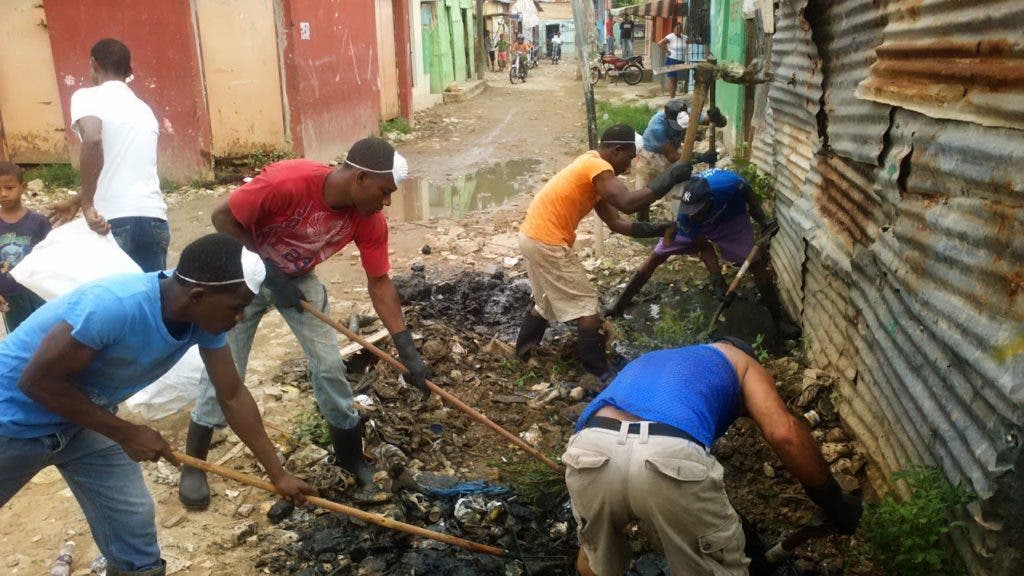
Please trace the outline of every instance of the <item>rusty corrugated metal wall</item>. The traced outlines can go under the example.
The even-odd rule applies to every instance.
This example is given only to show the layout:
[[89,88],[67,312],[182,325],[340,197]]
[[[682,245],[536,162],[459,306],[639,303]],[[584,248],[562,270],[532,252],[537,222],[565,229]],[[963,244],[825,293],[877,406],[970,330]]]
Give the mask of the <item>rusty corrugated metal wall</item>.
[[1020,446],[1024,419],[1024,169],[1024,5],[1013,1],[901,0],[880,3],[863,0],[779,0],[771,47],[772,82],[759,90],[752,158],[760,169],[773,175],[777,186],[775,208],[782,230],[771,251],[786,308],[802,321],[805,349],[812,363],[839,375],[840,414],[864,445],[873,465],[868,478],[882,489],[891,473],[917,463],[939,467],[952,482],[964,481],[980,498],[964,514],[970,519],[968,536],[955,541],[972,574],[1024,574],[1024,553],[1018,546],[1024,530],[1024,451]]

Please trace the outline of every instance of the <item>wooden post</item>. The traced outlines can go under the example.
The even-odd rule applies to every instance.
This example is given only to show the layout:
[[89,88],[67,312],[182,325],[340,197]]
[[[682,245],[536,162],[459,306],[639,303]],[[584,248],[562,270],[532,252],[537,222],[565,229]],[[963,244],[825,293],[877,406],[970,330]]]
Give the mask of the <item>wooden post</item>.
[[591,80],[590,61],[590,51],[595,42],[595,18],[593,6],[590,0],[573,0],[573,8],[574,24],[576,28],[576,46],[579,68],[584,91],[584,101],[587,117],[588,140],[590,149],[596,149],[598,142],[596,122],[596,108]]
[[483,17],[483,0],[476,0],[475,5],[475,24],[476,46],[476,77],[479,81],[484,79],[484,70],[485,66],[489,66],[489,58],[485,48],[485,41],[486,29]]
[[[709,151],[716,151],[716,126],[713,120],[712,121],[709,116],[709,122],[708,126],[709,132]],[[716,87],[717,81],[714,77],[710,80],[709,97],[709,109],[716,108]],[[713,66],[717,66],[717,59],[709,58],[707,62]]]

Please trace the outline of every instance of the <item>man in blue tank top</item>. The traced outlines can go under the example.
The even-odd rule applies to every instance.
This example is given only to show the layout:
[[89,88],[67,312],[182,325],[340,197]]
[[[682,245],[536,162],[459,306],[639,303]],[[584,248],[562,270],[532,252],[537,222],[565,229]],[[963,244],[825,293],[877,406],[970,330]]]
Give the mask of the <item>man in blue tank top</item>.
[[157,540],[154,505],[137,462],[164,459],[177,464],[170,445],[155,429],[118,418],[116,405],[164,375],[195,344],[217,390],[217,399],[234,431],[262,464],[279,494],[301,504],[314,489],[285,471],[263,427],[258,408],[236,371],[225,334],[240,319],[266,276],[263,262],[230,236],[211,233],[184,247],[177,269],[170,275],[160,272],[111,276],[82,286],[42,306],[0,343],[0,507],[4,506],[40,469],[53,464],[60,472],[83,509],[95,542],[108,563],[108,576],[162,576],[166,570]]
[[[715,295],[720,301],[726,298],[727,284],[722,274],[716,247],[727,261],[739,265],[744,261],[754,246],[754,233],[750,218],[756,221],[764,234],[772,235],[778,228],[778,224],[764,213],[748,182],[733,170],[711,168],[686,181],[677,217],[677,232],[671,243],[660,240],[649,257],[631,279],[615,303],[607,312],[609,316],[619,315],[652,276],[656,268],[673,255],[697,255],[707,268]],[[762,299],[776,324],[777,332],[784,338],[795,338],[800,330],[789,322],[779,300],[765,258],[759,255],[750,268]]]
[[583,576],[625,574],[631,553],[622,533],[627,525],[637,519],[654,532],[662,543],[671,574],[746,574],[749,561],[744,554],[745,541],[741,521],[725,494],[722,467],[708,449],[740,415],[751,417],[788,470],[841,533],[853,533],[861,516],[860,497],[841,492],[807,427],[787,410],[769,373],[756,361],[752,347],[738,338],[725,337],[708,344],[651,352],[626,365],[614,381],[585,408],[562,459],[581,546],[576,567]]

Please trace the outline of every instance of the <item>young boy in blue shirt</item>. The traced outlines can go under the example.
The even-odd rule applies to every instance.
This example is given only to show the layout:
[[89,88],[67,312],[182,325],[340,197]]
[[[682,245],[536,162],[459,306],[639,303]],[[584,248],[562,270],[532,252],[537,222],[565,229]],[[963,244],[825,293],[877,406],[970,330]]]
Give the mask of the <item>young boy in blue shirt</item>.
[[166,573],[156,538],[155,511],[138,462],[163,458],[176,465],[170,444],[155,429],[125,421],[116,415],[117,405],[167,372],[196,343],[229,424],[261,463],[280,495],[301,504],[313,488],[284,471],[264,430],[256,404],[236,372],[225,333],[244,317],[245,306],[255,297],[266,274],[262,261],[229,235],[211,234],[194,241],[183,250],[178,267],[171,275],[162,272],[116,275],[85,285],[43,306],[0,344],[0,508],[40,470],[48,465],[56,465],[83,509],[98,548],[108,561],[108,576],[161,576]]
[[0,307],[8,334],[12,332],[35,310],[44,304],[43,300],[34,293],[14,280],[10,272],[52,229],[47,217],[26,207],[22,204],[22,197],[26,189],[21,168],[13,163],[2,161],[0,165]]

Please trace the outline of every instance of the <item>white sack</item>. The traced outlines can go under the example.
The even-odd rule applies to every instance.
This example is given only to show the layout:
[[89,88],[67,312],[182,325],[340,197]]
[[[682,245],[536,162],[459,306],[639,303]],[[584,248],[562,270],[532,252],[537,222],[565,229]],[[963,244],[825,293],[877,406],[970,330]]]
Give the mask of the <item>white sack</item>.
[[185,407],[197,397],[198,385],[204,366],[197,346],[193,346],[170,370],[154,383],[138,392],[124,402],[126,408],[146,419],[153,420],[168,416]]
[[118,245],[111,234],[102,236],[90,230],[83,217],[56,228],[12,269],[10,273],[19,283],[28,288],[48,302],[88,282],[112,275],[126,273],[140,273],[141,269]]

